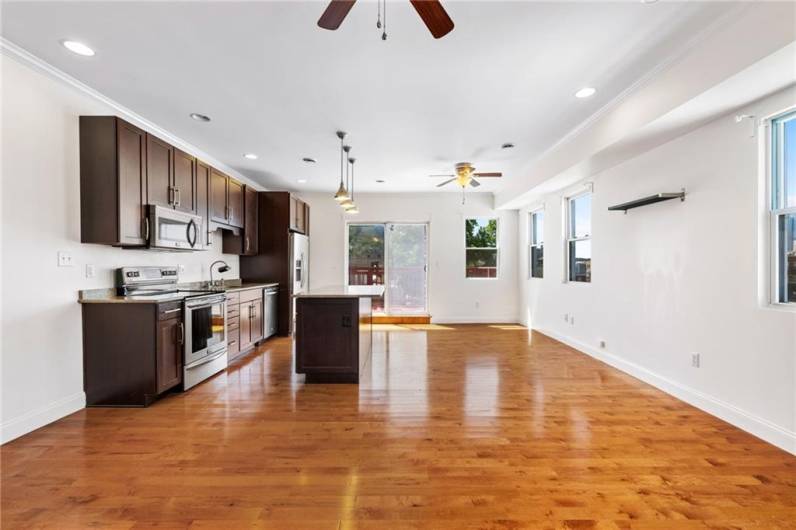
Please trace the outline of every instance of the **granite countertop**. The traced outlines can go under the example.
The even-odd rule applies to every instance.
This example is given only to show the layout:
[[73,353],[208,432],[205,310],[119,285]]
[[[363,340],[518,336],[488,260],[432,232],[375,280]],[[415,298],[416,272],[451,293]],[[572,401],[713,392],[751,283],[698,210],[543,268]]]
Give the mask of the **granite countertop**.
[[115,288],[83,290],[79,291],[78,303],[162,303],[180,301],[189,296],[197,295],[197,291],[203,290],[217,292],[230,292],[241,291],[249,289],[270,287],[280,285],[276,283],[243,282],[239,279],[226,281],[220,286],[209,287],[208,282],[196,282],[176,285],[181,291],[159,295],[119,296]]
[[330,286],[314,288],[302,293],[294,294],[294,298],[369,298],[382,296],[384,292],[384,286],[379,285],[361,286],[341,286]]

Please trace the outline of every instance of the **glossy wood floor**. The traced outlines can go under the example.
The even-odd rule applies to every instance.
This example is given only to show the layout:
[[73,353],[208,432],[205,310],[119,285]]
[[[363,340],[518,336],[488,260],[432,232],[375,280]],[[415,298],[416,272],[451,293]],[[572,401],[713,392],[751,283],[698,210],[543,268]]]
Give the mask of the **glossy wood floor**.
[[2,447],[2,528],[161,528],[464,529],[489,528],[652,529],[667,530],[752,528],[766,530],[796,527],[796,458],[559,343],[516,326],[385,326],[377,333],[371,378],[365,385],[306,386],[292,372],[289,341],[278,338],[212,380],[186,394],[172,396],[147,409],[93,409],[80,412]]

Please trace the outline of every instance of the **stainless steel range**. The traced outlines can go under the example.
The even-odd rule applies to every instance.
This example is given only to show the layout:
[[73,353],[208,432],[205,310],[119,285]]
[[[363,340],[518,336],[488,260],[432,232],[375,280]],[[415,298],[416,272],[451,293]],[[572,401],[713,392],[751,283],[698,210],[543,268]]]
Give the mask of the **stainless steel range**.
[[181,289],[178,286],[178,273],[176,267],[125,267],[116,270],[117,293],[122,296],[143,297],[167,300],[182,299],[183,303],[182,341],[183,345],[183,390],[186,390],[226,368],[228,363],[226,324],[226,296],[222,291]]

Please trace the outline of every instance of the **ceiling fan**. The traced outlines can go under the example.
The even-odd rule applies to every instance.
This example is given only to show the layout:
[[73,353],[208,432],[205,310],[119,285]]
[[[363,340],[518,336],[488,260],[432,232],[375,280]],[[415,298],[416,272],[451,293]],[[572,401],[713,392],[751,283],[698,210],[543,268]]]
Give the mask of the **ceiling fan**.
[[[438,0],[409,0],[435,39],[439,39],[453,30],[454,24],[450,17]],[[326,9],[318,21],[318,26],[325,29],[332,30],[337,30],[353,6],[356,0],[331,0]],[[376,26],[381,28],[381,18]],[[386,40],[386,30],[381,37]],[[386,1],[385,3],[385,27],[386,25]]]
[[455,165],[456,175],[429,175],[432,177],[452,177],[447,180],[437,185],[436,187],[442,187],[453,182],[460,186],[463,193],[462,202],[464,205],[464,192],[467,187],[478,187],[482,184],[473,177],[483,178],[502,177],[502,172],[475,172],[475,169],[470,162],[460,162]]

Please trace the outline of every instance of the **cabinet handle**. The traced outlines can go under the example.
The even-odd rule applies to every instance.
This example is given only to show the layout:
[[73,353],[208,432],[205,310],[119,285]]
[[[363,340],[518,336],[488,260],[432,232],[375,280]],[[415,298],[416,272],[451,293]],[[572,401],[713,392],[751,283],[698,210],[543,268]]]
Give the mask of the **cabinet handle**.
[[184,344],[185,335],[184,334],[184,324],[181,322],[179,325],[179,344]]
[[245,238],[245,252],[248,252],[250,247],[249,237],[247,235]]
[[179,206],[181,202],[180,191],[178,188],[174,188],[175,198],[175,206]]
[[145,241],[149,241],[150,232],[150,228],[149,217],[145,217],[144,220],[144,239]]
[[182,309],[180,308],[175,308],[177,309],[167,310],[162,313],[166,314],[170,314],[175,313],[182,311]]

